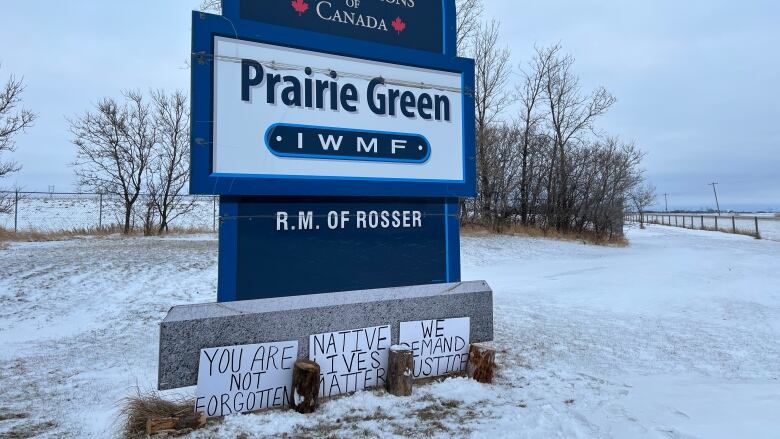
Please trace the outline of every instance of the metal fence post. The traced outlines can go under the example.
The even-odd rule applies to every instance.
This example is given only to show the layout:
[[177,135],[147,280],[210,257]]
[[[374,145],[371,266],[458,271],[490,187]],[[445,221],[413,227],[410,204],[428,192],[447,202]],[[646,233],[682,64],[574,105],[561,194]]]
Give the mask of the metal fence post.
[[15,190],[14,211],[14,232],[16,233],[18,230],[18,214],[19,194],[19,190],[17,189]]
[[213,224],[212,226],[213,232],[217,232],[217,197],[213,195]]
[[715,218],[715,230],[718,231],[719,231],[718,218],[717,216],[713,217]]
[[99,221],[98,228],[102,228],[103,205],[103,195],[101,192],[99,195]]
[[735,216],[732,216],[732,230],[733,234],[737,234],[736,233]]
[[704,230],[704,216],[702,215],[700,219],[701,219],[701,230]]

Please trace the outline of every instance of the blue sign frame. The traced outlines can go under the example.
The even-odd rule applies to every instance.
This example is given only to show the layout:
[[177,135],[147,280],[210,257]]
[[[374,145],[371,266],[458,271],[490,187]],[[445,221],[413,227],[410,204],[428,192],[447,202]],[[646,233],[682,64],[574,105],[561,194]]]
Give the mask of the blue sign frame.
[[[454,0],[443,0],[445,8],[444,54],[439,55],[428,52],[244,20],[237,18],[238,0],[225,0],[223,7],[225,15],[221,16],[194,11],[192,15],[193,29],[191,70],[192,74],[192,141],[190,193],[195,194],[242,196],[394,196],[417,197],[470,197],[476,195],[476,183],[474,107],[474,61],[456,57],[454,20],[455,14]],[[213,71],[214,39],[217,36],[270,44],[363,59],[462,74],[464,179],[459,181],[327,177],[240,175],[213,173]]]

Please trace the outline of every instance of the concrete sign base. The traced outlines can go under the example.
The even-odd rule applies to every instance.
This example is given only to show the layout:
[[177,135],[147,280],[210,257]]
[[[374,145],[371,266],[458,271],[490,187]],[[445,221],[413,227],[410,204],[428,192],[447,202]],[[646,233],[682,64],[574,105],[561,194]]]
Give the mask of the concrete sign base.
[[493,341],[493,292],[485,281],[465,282],[334,293],[236,302],[178,306],[171,309],[161,325],[158,388],[164,390],[197,385],[200,350],[206,348],[298,340],[299,358],[309,357],[309,335],[385,325],[391,325],[392,344],[398,343],[400,322],[470,317],[470,343]]

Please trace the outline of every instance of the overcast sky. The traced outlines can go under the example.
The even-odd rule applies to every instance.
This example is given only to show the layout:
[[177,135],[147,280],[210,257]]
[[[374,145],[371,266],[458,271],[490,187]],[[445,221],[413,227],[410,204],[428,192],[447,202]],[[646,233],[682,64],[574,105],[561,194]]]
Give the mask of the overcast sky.
[[[648,154],[644,166],[662,201],[664,192],[669,194],[670,209],[712,207],[715,203],[708,183],[717,180],[722,209],[780,209],[780,2],[773,0],[728,1],[722,0],[657,0],[641,2],[620,0],[486,0],[486,16],[501,19],[504,41],[512,50],[515,65],[527,62],[535,44],[543,46],[559,42],[576,60],[575,69],[588,89],[603,84],[619,101],[599,125],[610,133],[635,142]],[[75,147],[71,143],[67,120],[89,109],[102,96],[117,96],[122,89],[142,88],[189,89],[189,73],[186,67],[190,42],[190,10],[198,4],[197,0],[136,0],[129,3],[101,0],[10,2],[3,7],[0,30],[0,81],[12,73],[25,76],[25,105],[40,115],[34,127],[17,140],[18,151],[11,156],[25,168],[1,183],[5,187],[17,185],[29,190],[47,190],[51,184],[59,191],[77,189],[70,164],[74,159]]]

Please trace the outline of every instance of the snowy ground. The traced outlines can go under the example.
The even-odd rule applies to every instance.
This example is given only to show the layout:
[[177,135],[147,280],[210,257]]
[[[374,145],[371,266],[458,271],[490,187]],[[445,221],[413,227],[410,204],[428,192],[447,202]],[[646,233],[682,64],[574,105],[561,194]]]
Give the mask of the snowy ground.
[[[487,279],[495,290],[496,341],[501,367],[495,385],[485,386],[461,378],[416,388],[413,398],[397,398],[378,392],[366,392],[326,403],[316,415],[303,416],[284,411],[233,417],[192,437],[364,436],[590,438],[780,438],[780,243],[724,234],[654,226],[644,230],[629,230],[629,248],[609,248],[546,240],[488,236],[463,239],[463,278]],[[134,392],[134,386],[151,389],[156,378],[157,325],[171,305],[214,300],[216,284],[216,241],[211,235],[184,239],[100,238],[36,244],[13,244],[0,255],[0,438],[28,431],[47,437],[109,437],[116,434],[115,414],[121,398]]]

